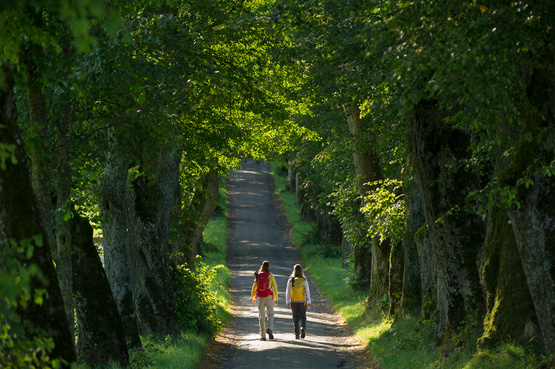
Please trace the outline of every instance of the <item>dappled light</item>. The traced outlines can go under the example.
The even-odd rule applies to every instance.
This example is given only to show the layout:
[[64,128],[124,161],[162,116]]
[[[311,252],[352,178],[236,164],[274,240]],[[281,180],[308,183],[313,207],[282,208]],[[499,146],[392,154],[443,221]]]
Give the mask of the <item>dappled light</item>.
[[[87,367],[158,368],[385,368],[555,368],[555,57],[555,1],[273,0],[112,1],[108,0],[4,0],[0,2],[0,328],[0,365],[1,369]],[[258,306],[272,312],[267,286],[278,291],[274,332],[259,332]],[[261,298],[253,305],[251,295],[255,273],[266,260],[271,268],[254,287]],[[304,332],[304,300],[312,298]],[[287,296],[297,300],[288,311]]]

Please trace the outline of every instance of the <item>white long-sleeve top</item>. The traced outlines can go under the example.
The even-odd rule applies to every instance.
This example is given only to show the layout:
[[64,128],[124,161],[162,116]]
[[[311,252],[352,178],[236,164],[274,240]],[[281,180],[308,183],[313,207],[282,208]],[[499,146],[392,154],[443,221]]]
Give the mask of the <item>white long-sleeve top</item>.
[[[286,293],[285,295],[286,299],[286,303],[287,305],[291,303],[291,278],[290,276],[287,280]],[[306,302],[307,304],[311,304],[311,298],[308,280],[305,277]]]

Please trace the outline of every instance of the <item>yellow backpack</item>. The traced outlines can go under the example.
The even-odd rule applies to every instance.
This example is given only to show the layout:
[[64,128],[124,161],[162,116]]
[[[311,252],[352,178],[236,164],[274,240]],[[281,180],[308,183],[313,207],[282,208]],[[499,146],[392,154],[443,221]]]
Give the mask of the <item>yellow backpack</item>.
[[291,301],[296,302],[305,302],[306,300],[306,292],[305,285],[306,281],[304,278],[300,277],[294,277],[296,278],[291,277],[290,279],[291,287]]

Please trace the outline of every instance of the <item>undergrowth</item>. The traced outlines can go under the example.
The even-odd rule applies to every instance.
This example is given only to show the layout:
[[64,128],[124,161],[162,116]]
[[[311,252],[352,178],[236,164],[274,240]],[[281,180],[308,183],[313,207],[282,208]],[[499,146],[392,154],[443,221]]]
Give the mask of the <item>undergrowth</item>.
[[[366,293],[353,287],[351,269],[342,267],[340,251],[335,253],[320,244],[316,224],[300,221],[300,206],[295,204],[295,195],[288,191],[287,179],[274,170],[274,177],[276,184],[276,193],[280,196],[285,212],[292,227],[292,236],[304,261],[306,269],[323,294],[329,298],[339,314],[354,331],[356,336],[366,345],[369,352],[383,369],[411,368],[416,369],[449,368],[478,369],[503,368],[528,369],[541,367],[543,358],[531,349],[514,343],[502,343],[494,349],[477,350],[476,341],[481,331],[481,318],[476,314],[469,314],[462,329],[440,345],[436,343],[436,326],[432,320],[424,320],[411,317],[397,317],[394,321],[387,316],[388,301],[386,295],[382,301],[367,309]],[[273,163],[271,168],[278,168],[278,164]]]

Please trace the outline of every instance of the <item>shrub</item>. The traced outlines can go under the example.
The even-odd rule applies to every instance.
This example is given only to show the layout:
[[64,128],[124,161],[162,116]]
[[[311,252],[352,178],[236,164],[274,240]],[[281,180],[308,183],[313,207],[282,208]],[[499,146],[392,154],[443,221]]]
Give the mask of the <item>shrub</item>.
[[207,266],[197,258],[194,271],[189,268],[185,265],[171,268],[172,284],[176,301],[177,310],[179,322],[182,329],[192,331],[199,333],[206,333],[213,335],[223,325],[217,314],[217,301],[210,287],[215,275],[215,270],[209,270]]

